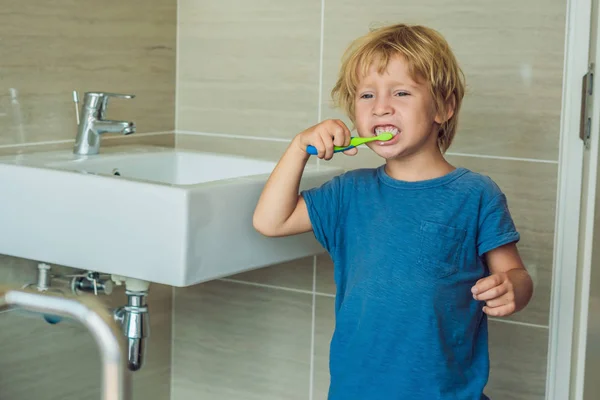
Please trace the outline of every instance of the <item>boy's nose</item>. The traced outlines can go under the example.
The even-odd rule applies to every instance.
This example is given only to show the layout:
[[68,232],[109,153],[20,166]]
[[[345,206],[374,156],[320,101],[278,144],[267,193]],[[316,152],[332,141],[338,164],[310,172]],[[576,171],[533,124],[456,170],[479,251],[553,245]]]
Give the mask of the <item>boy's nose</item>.
[[379,97],[376,102],[373,109],[373,114],[376,116],[381,116],[388,115],[392,113],[393,113],[393,109],[389,100],[387,97]]

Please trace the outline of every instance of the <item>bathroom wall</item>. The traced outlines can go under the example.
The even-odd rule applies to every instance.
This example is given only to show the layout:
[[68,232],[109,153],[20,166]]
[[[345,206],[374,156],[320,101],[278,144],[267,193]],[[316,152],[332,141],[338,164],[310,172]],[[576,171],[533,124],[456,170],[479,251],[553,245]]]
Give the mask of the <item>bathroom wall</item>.
[[2,58],[2,73],[0,77],[0,149],[13,148],[19,145],[74,140],[76,133],[75,107],[72,98],[72,91],[77,90],[82,101],[85,91],[100,91],[135,94],[137,98],[130,100],[110,100],[107,118],[133,120],[137,126],[137,135],[151,133],[172,132],[174,127],[176,8],[176,0],[131,0],[125,1],[109,0],[99,3],[91,0],[75,1],[49,1],[35,0],[26,2],[6,2],[0,15],[0,26]]
[[[536,284],[535,295],[527,310],[505,319],[494,319],[490,322],[491,374],[487,392],[493,399],[544,399],[558,158],[558,147],[566,2],[562,0],[452,2],[452,6],[440,0],[427,0],[417,2],[338,0],[191,1],[179,0],[179,17],[176,146],[277,159],[295,134],[326,118],[344,117],[330,106],[329,92],[335,80],[341,54],[352,38],[367,32],[370,26],[395,22],[422,23],[437,29],[447,37],[465,72],[469,87],[460,119],[459,133],[448,155],[450,162],[491,176],[508,196],[510,209],[523,238],[518,246]],[[334,323],[332,265],[326,254],[266,268],[175,291],[173,389],[173,399],[325,399],[328,382],[328,347]],[[380,161],[364,150],[355,158],[336,157],[329,163],[349,168],[380,165]]]
[[[118,144],[140,143],[170,146],[174,145],[176,49],[176,0],[79,1],[33,0],[28,2],[3,1],[0,20],[0,155],[54,149],[71,149],[76,133],[75,105],[72,101],[72,91],[77,90],[82,101],[84,91],[104,91],[135,94],[137,98],[130,100],[110,100],[107,118],[133,120],[137,126],[137,133],[127,137],[107,136],[102,143],[103,147]],[[72,323],[50,325],[38,316],[33,317],[14,311],[0,313],[0,398],[8,400],[99,399],[100,363],[95,342],[83,327]],[[144,369],[134,375],[134,399],[168,399],[170,392],[171,325],[172,288],[153,284],[148,301],[151,312],[151,336],[148,342],[148,357]],[[20,285],[35,280],[36,261],[0,255],[0,284]],[[124,304],[125,297],[121,288],[107,302],[112,307]],[[64,272],[74,273],[72,269],[58,269]]]

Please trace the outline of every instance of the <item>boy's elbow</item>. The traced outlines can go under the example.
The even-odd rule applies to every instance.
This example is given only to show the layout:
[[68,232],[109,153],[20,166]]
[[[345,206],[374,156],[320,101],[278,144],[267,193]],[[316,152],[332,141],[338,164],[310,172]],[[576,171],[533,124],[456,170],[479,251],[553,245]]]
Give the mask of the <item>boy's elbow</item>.
[[278,236],[274,229],[267,224],[266,224],[255,214],[254,213],[253,220],[253,226],[256,231],[265,236],[270,237],[274,237]]

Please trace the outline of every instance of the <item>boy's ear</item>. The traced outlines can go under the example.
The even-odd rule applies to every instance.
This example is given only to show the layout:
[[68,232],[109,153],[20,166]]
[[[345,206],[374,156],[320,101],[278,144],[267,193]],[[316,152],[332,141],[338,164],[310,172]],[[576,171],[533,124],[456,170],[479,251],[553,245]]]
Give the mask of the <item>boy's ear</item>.
[[450,119],[454,115],[455,105],[455,99],[453,95],[450,100],[446,105],[446,114],[445,118],[441,118],[444,117],[438,112],[435,117],[435,122],[441,125],[442,124]]

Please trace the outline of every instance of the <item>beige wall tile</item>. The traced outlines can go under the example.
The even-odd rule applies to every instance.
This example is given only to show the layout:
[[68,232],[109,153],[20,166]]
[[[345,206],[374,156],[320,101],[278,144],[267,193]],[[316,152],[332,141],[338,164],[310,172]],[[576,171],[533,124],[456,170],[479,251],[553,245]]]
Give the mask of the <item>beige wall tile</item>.
[[502,2],[461,2],[449,7],[442,0],[430,0],[400,4],[389,0],[377,0],[367,3],[356,0],[328,0],[325,10],[323,118],[339,118],[342,114],[332,111],[329,93],[336,80],[342,53],[353,39],[367,32],[369,28],[399,22],[423,24],[439,30],[450,43],[466,75],[468,90],[461,115],[458,135],[451,150],[455,152],[549,159],[557,160],[561,95],[565,16],[566,8],[564,0],[537,0],[524,3],[514,0]]
[[13,286],[16,287],[20,287],[25,284],[35,282],[37,271],[37,264],[33,261],[25,259],[12,257],[4,255],[0,255],[0,284]]
[[125,136],[111,137],[102,141],[102,146],[108,147],[115,146],[138,145],[144,145],[164,147],[175,147],[175,133],[165,133],[167,134],[149,135],[144,135],[142,134],[137,136],[134,134]]
[[228,278],[249,282],[263,284],[272,285],[280,287],[308,291],[312,292],[313,286],[313,257],[308,257],[262,268],[230,276]]
[[547,356],[548,329],[531,327],[494,321],[489,321],[490,362],[490,378],[485,392],[491,399],[512,400],[541,400],[545,398],[545,391]]
[[215,2],[201,2],[180,0],[178,101],[177,130],[183,130],[269,137],[289,138],[317,122],[319,69],[320,29],[321,2],[317,0],[299,2],[291,0],[280,1],[268,0],[245,2],[231,0]]
[[175,326],[176,338],[174,350],[174,398],[180,400],[203,399],[254,400],[307,399],[309,390],[312,295],[303,294],[218,281],[175,290]]
[[[100,91],[132,93],[138,97],[131,100],[112,99],[106,117],[112,119],[126,119],[136,122],[138,132],[173,131],[174,125],[176,26],[176,0],[134,0],[123,2],[112,0],[102,3],[86,0],[74,3],[38,1],[32,3],[10,2],[5,5],[4,12],[0,17],[0,50],[3,55],[3,73],[0,82],[0,145],[67,139],[74,139],[76,134],[75,111],[71,92],[78,89],[81,101],[85,91]],[[17,89],[16,96],[11,97],[10,88]]]
[[[543,328],[534,328],[521,325],[494,321],[489,321],[490,377],[485,393],[493,399],[512,400],[538,400],[544,399],[548,330]],[[314,400],[326,400],[329,384],[329,346],[335,325],[334,320],[334,299],[323,296],[317,296],[316,305],[314,388]]]
[[316,290],[316,292],[334,295],[336,292],[336,287],[334,277],[334,269],[333,262],[331,258],[327,252],[317,258]]
[[330,380],[329,365],[330,343],[335,328],[334,299],[323,296],[317,296],[315,303],[315,326],[314,359],[314,378],[313,396],[314,400],[326,400],[329,388]]
[[[97,347],[93,338],[82,325],[67,320],[55,325],[50,325],[39,315],[16,310],[0,313],[0,394],[0,398],[14,400],[96,400],[100,397],[101,371],[101,363]],[[133,374],[133,399],[160,400],[170,399],[171,324],[172,288],[160,285],[152,285],[148,301],[151,312],[150,338],[147,343],[147,350],[145,364],[141,370]],[[125,304],[123,290],[116,290],[110,298],[102,297],[107,306],[113,307]]]
[[176,134],[176,147],[178,148],[211,152],[222,154],[229,154],[249,157],[272,161],[279,160],[289,145],[289,142],[236,138],[217,136],[219,135],[198,135]]

